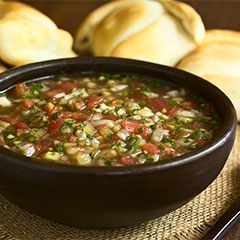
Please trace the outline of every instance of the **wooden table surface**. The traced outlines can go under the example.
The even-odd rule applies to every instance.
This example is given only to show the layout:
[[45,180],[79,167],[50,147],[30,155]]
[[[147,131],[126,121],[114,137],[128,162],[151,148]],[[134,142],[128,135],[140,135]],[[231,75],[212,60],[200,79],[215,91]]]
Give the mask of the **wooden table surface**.
[[[96,8],[106,2],[109,2],[106,0],[60,0],[62,1],[54,0],[44,0],[40,1],[23,1],[33,6],[41,11],[53,19],[58,26],[70,32],[74,35],[79,24],[88,14],[92,10]],[[201,16],[205,25],[206,29],[223,29],[240,30],[240,1],[236,0],[185,0],[185,2],[189,4],[196,9]],[[224,239],[227,240],[240,239],[240,222],[231,229],[231,230]]]

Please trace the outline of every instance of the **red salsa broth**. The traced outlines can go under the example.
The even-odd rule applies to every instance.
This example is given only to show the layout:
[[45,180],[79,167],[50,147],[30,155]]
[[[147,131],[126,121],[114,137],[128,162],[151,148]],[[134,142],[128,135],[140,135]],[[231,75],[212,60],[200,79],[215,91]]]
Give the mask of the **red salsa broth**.
[[4,93],[0,97],[0,144],[5,147],[29,157],[38,158],[61,163],[84,166],[123,166],[152,163],[179,156],[197,149],[207,143],[215,134],[220,124],[218,116],[212,105],[203,98],[183,88],[175,87],[149,79],[145,79],[132,76],[126,76],[103,74],[97,77],[83,77],[79,78],[65,77],[59,77],[53,81],[44,81],[30,84],[20,83],[14,89]]

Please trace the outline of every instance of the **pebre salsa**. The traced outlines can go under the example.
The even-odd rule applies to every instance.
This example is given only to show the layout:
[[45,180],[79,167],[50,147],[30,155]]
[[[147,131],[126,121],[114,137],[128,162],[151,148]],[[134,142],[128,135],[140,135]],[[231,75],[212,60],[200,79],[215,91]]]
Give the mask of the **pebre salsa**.
[[0,99],[0,145],[26,156],[60,163],[84,166],[124,166],[153,163],[179,156],[199,148],[205,144],[214,136],[220,124],[218,116],[211,104],[202,97],[191,92],[184,88],[173,86],[160,82],[134,76],[124,76],[108,74],[102,74],[96,77],[57,77],[53,80],[48,80],[30,84],[20,83],[13,89],[1,94]]

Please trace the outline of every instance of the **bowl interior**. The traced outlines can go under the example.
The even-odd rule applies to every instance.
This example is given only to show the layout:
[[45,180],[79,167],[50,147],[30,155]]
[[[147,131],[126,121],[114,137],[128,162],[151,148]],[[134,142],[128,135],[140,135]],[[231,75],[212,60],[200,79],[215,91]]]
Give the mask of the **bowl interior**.
[[217,134],[205,145],[197,150],[179,157],[148,165],[142,165],[123,167],[111,167],[111,171],[108,167],[88,167],[72,166],[32,159],[11,151],[0,146],[0,155],[7,156],[26,164],[30,163],[37,166],[41,165],[47,167],[55,167],[59,169],[67,169],[75,171],[80,168],[83,171],[94,171],[97,169],[101,172],[127,171],[131,168],[131,172],[142,168],[146,169],[150,169],[157,166],[161,168],[165,168],[172,165],[179,165],[203,156],[207,154],[219,146],[224,143],[226,137],[234,131],[236,126],[236,114],[232,104],[224,93],[210,83],[194,75],[174,68],[140,61],[125,59],[97,57],[91,57],[87,58],[78,58],[57,60],[38,63],[12,69],[0,75],[0,91],[3,92],[20,82],[28,82],[52,79],[57,76],[93,76],[102,73],[106,73],[128,75],[154,79],[156,81],[162,81],[174,85],[183,86],[207,99],[213,104],[220,116],[221,122],[221,128]]

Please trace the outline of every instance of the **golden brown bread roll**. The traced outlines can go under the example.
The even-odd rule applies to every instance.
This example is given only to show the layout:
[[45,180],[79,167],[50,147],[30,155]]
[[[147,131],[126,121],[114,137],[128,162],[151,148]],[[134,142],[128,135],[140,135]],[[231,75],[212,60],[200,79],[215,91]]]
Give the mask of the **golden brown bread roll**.
[[193,8],[183,3],[175,1],[169,0],[117,0],[106,4],[92,12],[78,29],[75,39],[75,48],[77,52],[82,53],[90,52],[98,56],[110,56],[131,58],[159,63],[173,66],[185,55],[196,48],[201,42],[204,36],[205,30],[200,17]]
[[238,117],[238,121],[240,121],[240,32],[236,32],[228,30],[208,30],[206,34],[203,44],[196,50],[191,53],[187,56],[179,63],[177,67],[186,71],[188,71],[201,77],[209,81],[221,89],[231,100],[237,112]]
[[1,63],[0,64],[0,73],[1,73],[7,70],[8,68]]
[[67,32],[58,28],[52,20],[37,10],[20,2],[0,2],[0,58],[7,63],[14,66],[45,60],[77,56],[72,50],[73,39],[71,35]]

